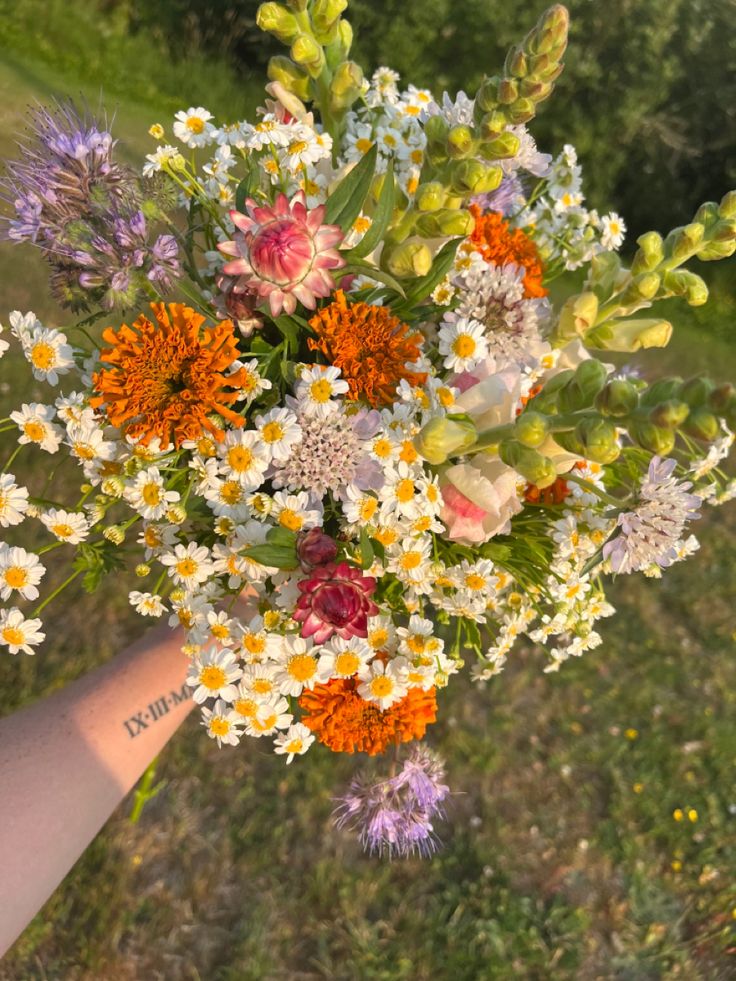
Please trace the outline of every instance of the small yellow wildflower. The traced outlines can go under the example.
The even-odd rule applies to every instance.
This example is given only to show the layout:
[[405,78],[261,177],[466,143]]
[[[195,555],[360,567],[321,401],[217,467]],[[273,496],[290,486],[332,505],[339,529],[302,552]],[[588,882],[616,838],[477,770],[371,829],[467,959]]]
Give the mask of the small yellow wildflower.
[[630,727],[625,730],[624,734],[626,739],[633,741],[637,739],[639,735],[639,730]]
[[674,820],[678,822],[682,821],[684,816],[684,812],[680,808],[676,808],[673,812],[672,816]]

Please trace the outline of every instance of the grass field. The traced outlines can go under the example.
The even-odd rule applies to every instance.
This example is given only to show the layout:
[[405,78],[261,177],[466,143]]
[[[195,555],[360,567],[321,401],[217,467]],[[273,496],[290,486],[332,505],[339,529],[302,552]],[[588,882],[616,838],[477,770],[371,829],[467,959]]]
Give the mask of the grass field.
[[[365,858],[350,838],[332,830],[330,799],[348,780],[357,761],[314,751],[286,772],[281,761],[249,740],[237,750],[219,752],[191,719],[166,750],[159,769],[167,784],[133,827],[125,802],[1,965],[1,980],[168,981],[475,981],[479,979],[582,979],[718,981],[736,977],[736,790],[734,786],[736,683],[734,588],[736,573],[736,509],[735,505],[699,521],[700,553],[660,581],[620,580],[611,591],[620,615],[604,624],[604,646],[554,675],[542,675],[543,658],[531,649],[518,650],[505,673],[483,690],[461,681],[441,696],[441,716],[428,741],[446,756],[453,795],[441,853],[431,861],[383,863]],[[9,712],[106,660],[140,631],[118,582],[107,581],[98,593],[48,610],[46,645],[35,658],[0,658],[0,714]],[[710,369],[718,378],[736,377],[734,261],[717,276],[712,325],[684,309],[675,343],[666,353],[650,353],[642,362]],[[62,73],[68,66],[33,61],[0,58],[0,157],[8,155],[26,102],[80,86]],[[28,249],[1,246],[0,319],[15,307],[52,318],[43,267]],[[115,127],[132,152],[146,152],[148,124],[158,117],[150,102],[121,97]],[[15,382],[12,358],[0,363],[3,409],[33,394]],[[89,80],[82,89],[97,98]]]

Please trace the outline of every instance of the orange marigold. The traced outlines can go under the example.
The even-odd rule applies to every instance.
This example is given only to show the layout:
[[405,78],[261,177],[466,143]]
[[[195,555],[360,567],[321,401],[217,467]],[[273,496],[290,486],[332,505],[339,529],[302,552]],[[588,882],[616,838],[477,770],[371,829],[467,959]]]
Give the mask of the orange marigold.
[[498,265],[513,263],[525,270],[523,281],[526,295],[531,298],[546,296],[548,291],[542,285],[543,269],[536,245],[532,239],[521,229],[511,229],[508,223],[499,212],[482,213],[479,207],[473,203],[470,208],[475,220],[475,226],[469,240],[486,261]]
[[411,688],[405,697],[383,712],[374,704],[363,699],[358,693],[354,679],[333,679],[326,684],[317,684],[313,690],[303,692],[298,702],[306,714],[300,720],[312,731],[322,743],[335,752],[365,752],[372,756],[381,753],[390,745],[423,738],[427,725],[436,720],[437,705],[434,687],[427,691]]
[[218,440],[223,433],[207,416],[216,412],[236,427],[242,426],[244,419],[229,407],[240,397],[240,387],[246,383],[247,369],[241,368],[228,375],[224,374],[239,357],[232,321],[226,320],[202,329],[205,318],[184,304],[151,303],[156,323],[141,314],[131,327],[124,323],[118,331],[108,327],[101,336],[110,346],[101,351],[102,368],[93,375],[93,386],[98,394],[89,402],[94,408],[103,407],[111,423],[145,445],[157,436],[164,446],[173,441],[177,447],[185,440],[198,438],[206,429]]
[[524,497],[527,502],[536,504],[555,505],[563,503],[569,494],[569,484],[561,477],[557,477],[554,483],[547,487],[542,489],[532,484],[527,484],[524,493]]
[[332,364],[340,369],[342,376],[350,387],[348,397],[353,399],[364,398],[371,406],[390,405],[395,399],[395,389],[402,379],[407,379],[411,385],[422,385],[426,380],[426,374],[409,369],[407,365],[420,357],[422,336],[419,332],[411,333],[409,327],[385,307],[358,302],[348,302],[342,290],[336,290],[333,302],[319,310],[308,322],[318,338],[308,338],[309,349],[320,351]]

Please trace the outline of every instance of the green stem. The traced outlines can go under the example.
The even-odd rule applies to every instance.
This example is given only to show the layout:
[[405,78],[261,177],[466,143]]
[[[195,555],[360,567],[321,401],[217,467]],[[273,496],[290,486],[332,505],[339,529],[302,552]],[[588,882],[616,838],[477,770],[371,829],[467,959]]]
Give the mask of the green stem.
[[130,823],[134,824],[138,823],[144,807],[147,802],[155,796],[163,786],[163,781],[153,787],[152,786],[156,773],[156,767],[158,760],[157,756],[147,767],[136,789],[134,797],[134,803],[129,817]]
[[11,454],[9,458],[3,467],[1,472],[3,473],[7,472],[9,468],[12,464],[16,458],[21,449],[24,444],[18,444]]
[[55,598],[82,573],[82,569],[77,569],[48,596],[43,601],[37,605],[32,614],[32,618],[38,616],[49,603]]
[[627,505],[629,498],[623,499],[619,499],[607,494],[601,490],[596,485],[576,475],[569,472],[563,475],[563,479],[567,482],[573,482],[577,484],[587,491],[594,494],[606,503],[620,510],[621,510]]

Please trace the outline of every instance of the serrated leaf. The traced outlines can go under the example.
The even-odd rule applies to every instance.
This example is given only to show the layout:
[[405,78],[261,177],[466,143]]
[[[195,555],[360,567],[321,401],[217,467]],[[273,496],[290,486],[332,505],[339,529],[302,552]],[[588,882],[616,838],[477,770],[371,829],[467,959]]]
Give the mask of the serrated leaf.
[[377,159],[377,147],[375,143],[372,148],[336,187],[327,200],[324,220],[326,224],[337,224],[346,234],[359,215],[369,191],[375,170]]
[[393,161],[389,161],[383,185],[372,220],[372,224],[359,243],[347,253],[348,262],[353,258],[361,258],[371,253],[379,244],[383,238],[393,215],[394,205],[396,194],[396,187],[393,172]]

